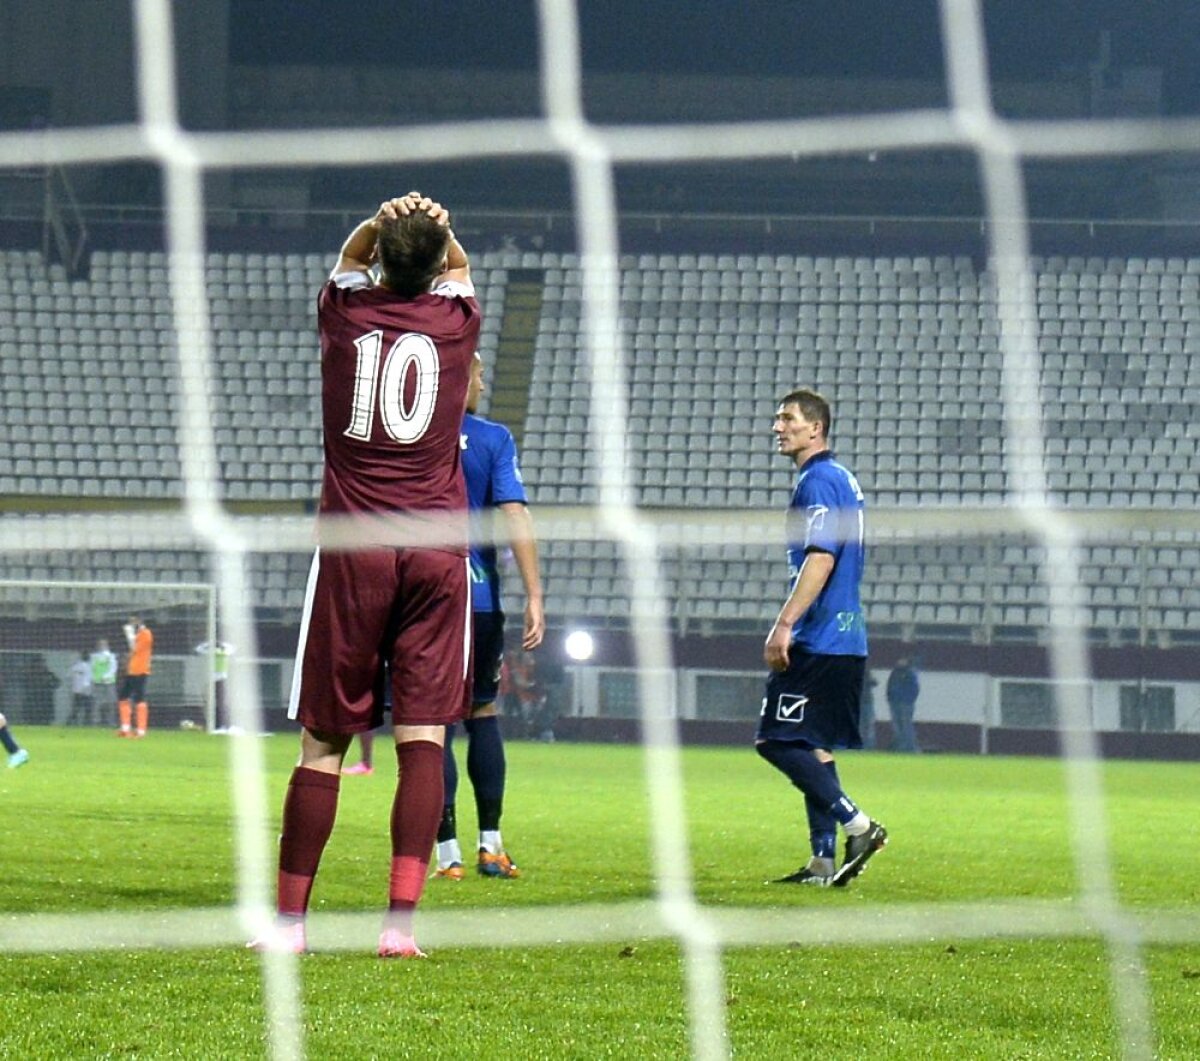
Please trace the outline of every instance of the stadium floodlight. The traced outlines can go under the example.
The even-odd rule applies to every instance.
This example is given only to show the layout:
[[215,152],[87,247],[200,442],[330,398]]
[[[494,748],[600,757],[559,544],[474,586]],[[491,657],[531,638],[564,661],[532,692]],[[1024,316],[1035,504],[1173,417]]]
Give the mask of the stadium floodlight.
[[569,631],[564,641],[564,650],[569,658],[578,662],[585,662],[591,659],[594,651],[594,639],[588,631],[581,629]]

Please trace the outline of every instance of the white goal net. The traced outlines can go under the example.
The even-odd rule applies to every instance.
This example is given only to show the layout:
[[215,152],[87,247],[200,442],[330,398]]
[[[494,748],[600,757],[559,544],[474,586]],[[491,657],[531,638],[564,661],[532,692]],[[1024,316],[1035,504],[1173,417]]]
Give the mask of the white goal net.
[[[5,681],[0,699],[0,710],[15,724],[68,724],[117,726],[116,702],[122,665],[129,651],[125,629],[135,615],[152,630],[155,640],[150,696],[157,724],[207,724],[212,719],[214,671],[206,646],[213,643],[216,613],[213,586],[184,583],[31,580],[0,582],[0,654]],[[77,682],[73,668],[85,664],[85,680]]]
[[[162,639],[152,697],[183,711],[196,704],[211,718],[211,686],[194,650],[218,636],[214,599],[220,600],[220,636],[254,659],[261,611],[275,585],[312,547],[311,519],[238,514],[222,504],[218,470],[230,467],[213,427],[226,412],[215,399],[221,349],[205,274],[205,179],[243,167],[345,167],[369,139],[375,162],[402,166],[473,158],[556,157],[571,170],[578,221],[577,254],[561,264],[578,279],[577,330],[595,477],[578,508],[549,504],[539,509],[538,530],[550,556],[571,557],[574,542],[601,540],[627,581],[628,611],[658,880],[655,899],[621,907],[546,909],[511,914],[499,942],[545,943],[647,934],[675,938],[683,949],[693,1053],[706,1059],[729,1056],[722,948],[781,939],[781,923],[797,937],[844,942],[912,941],[950,930],[959,938],[1011,935],[1016,923],[1027,937],[1093,934],[1108,945],[1112,999],[1124,1057],[1151,1057],[1153,1040],[1143,944],[1200,936],[1195,924],[1152,913],[1134,916],[1117,901],[1105,830],[1093,811],[1103,803],[1092,703],[1085,562],[1088,543],[1124,540],[1135,517],[1125,513],[1065,508],[1053,498],[1062,466],[1046,437],[1038,353],[1038,287],[1031,260],[1022,168],[1024,160],[1197,150],[1200,124],[1193,121],[1012,121],[997,115],[988,78],[981,0],[941,0],[949,107],[874,115],[704,125],[598,126],[584,116],[576,4],[568,0],[540,0],[542,113],[534,118],[363,130],[188,132],[180,124],[171,3],[166,0],[134,0],[139,122],[126,126],[0,134],[0,166],[10,169],[78,162],[150,160],[163,167],[170,289],[165,304],[179,353],[172,379],[161,384],[178,397],[177,513],[153,517],[119,507],[82,518],[50,515],[0,520],[0,557],[57,557],[150,535],[155,547],[210,559],[214,585],[21,578],[0,584],[0,656],[28,658],[60,676],[70,655],[118,638],[129,611],[149,612]],[[1072,845],[1082,887],[1077,902],[917,906],[898,917],[863,919],[857,914],[767,909],[726,913],[703,906],[694,891],[682,785],[671,626],[688,562],[730,562],[717,547],[755,548],[778,533],[779,518],[751,488],[738,496],[739,513],[711,516],[679,504],[649,509],[637,503],[638,434],[646,427],[631,399],[625,326],[614,168],[644,162],[694,163],[934,148],[965,149],[978,157],[984,193],[998,388],[996,411],[1008,447],[996,458],[1005,483],[994,506],[919,507],[901,494],[892,508],[871,510],[871,529],[883,542],[949,541],[1004,536],[1026,550],[1036,591],[1010,605],[1039,627],[1058,694],[1056,715],[1069,783]],[[174,946],[247,938],[271,919],[274,851],[257,734],[264,714],[257,671],[240,667],[231,673],[233,718],[247,735],[233,742],[239,884],[236,909],[121,918],[119,943]],[[14,950],[116,946],[111,915],[65,918],[24,915],[7,923],[0,948]],[[273,1050],[278,1057],[303,1056],[301,1008],[294,959],[276,955],[263,960]],[[1200,524],[1193,512],[1157,512],[1143,547],[1161,547],[1162,586],[1172,588],[1169,554],[1195,550]],[[428,915],[447,943],[483,938],[474,913]],[[1180,633],[1194,636],[1183,586],[1173,606]],[[349,916],[343,937],[360,939],[362,925]],[[779,395],[772,377],[760,398],[767,404]],[[255,597],[250,574],[262,575],[265,597]],[[55,701],[52,718],[61,722],[65,702]]]

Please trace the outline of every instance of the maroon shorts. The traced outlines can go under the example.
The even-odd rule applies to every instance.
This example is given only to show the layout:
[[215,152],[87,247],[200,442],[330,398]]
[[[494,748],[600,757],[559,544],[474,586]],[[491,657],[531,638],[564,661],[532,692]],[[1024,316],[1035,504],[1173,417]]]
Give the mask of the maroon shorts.
[[353,734],[371,730],[383,723],[385,708],[385,664],[389,664],[393,724],[401,725],[450,725],[468,716],[470,703],[471,605],[466,558],[448,551],[409,548],[342,552],[317,550],[309,576],[288,715],[317,733]]

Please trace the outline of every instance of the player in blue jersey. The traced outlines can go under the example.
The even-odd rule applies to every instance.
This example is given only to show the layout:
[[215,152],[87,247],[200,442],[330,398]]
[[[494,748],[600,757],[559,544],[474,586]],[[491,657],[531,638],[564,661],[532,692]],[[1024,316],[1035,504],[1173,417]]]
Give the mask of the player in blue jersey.
[[[887,843],[887,829],[860,810],[842,789],[832,753],[835,749],[860,747],[859,714],[868,641],[858,592],[864,564],[864,497],[854,474],[835,460],[828,444],[831,422],[830,405],[819,393],[801,389],[785,395],[778,404],[773,426],[778,452],[792,460],[799,472],[788,512],[788,556],[790,591],[765,642],[764,659],[770,669],[756,739],[757,752],[786,776],[804,794],[813,855],[804,867],[777,882],[845,886],[864,869],[868,860]],[[842,866],[835,865],[838,824],[847,834]]]
[[[478,820],[477,873],[487,877],[516,878],[520,871],[504,849],[500,827],[506,776],[506,763],[496,706],[504,647],[504,614],[501,609],[497,550],[486,531],[476,527],[471,533],[470,562],[473,615],[474,671],[471,716],[464,724],[468,738],[467,769],[474,791]],[[473,363],[462,430],[462,463],[470,510],[475,514],[497,508],[504,516],[514,559],[525,588],[526,600],[521,644],[526,651],[534,650],[543,640],[545,626],[537,550],[514,438],[507,427],[474,414],[484,388],[482,363],[477,354]],[[464,874],[462,853],[457,837],[455,806],[458,772],[452,746],[453,727],[447,727],[444,757],[445,807],[438,834],[436,877],[460,881]]]

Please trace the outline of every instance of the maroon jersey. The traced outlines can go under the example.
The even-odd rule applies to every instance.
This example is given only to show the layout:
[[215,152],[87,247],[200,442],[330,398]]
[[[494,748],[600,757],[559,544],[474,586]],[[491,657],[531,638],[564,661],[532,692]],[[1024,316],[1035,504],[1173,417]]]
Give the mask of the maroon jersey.
[[326,282],[317,300],[322,362],[325,467],[320,509],[321,513],[466,512],[467,502],[460,466],[460,434],[472,358],[477,346],[481,322],[479,307],[470,284],[448,283],[412,299],[401,298],[385,288],[351,280],[351,274]]

